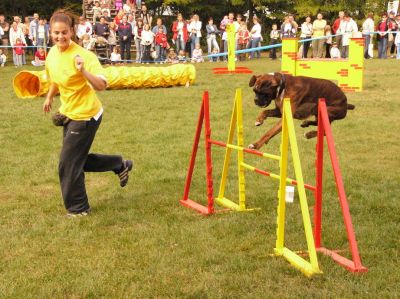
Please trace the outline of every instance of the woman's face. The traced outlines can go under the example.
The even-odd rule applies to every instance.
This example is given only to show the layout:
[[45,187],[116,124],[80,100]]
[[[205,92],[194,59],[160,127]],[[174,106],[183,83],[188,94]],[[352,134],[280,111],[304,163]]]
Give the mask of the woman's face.
[[122,22],[125,23],[127,22],[127,18],[125,14],[122,18]]
[[182,21],[182,15],[178,15],[177,18],[178,21]]
[[311,22],[311,18],[309,17],[307,17],[306,20],[307,23],[310,23]]
[[67,49],[70,43],[73,32],[69,25],[63,22],[53,22],[51,28],[51,36],[54,44],[60,48],[62,50],[63,50]]

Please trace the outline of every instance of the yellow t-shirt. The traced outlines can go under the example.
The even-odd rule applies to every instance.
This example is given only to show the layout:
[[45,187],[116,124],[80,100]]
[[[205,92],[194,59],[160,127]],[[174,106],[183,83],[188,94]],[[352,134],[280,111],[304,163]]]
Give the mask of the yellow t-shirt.
[[313,37],[320,37],[325,36],[325,28],[327,24],[326,20],[322,19],[323,20],[317,20],[319,19],[315,20],[314,19],[313,26]]
[[84,59],[84,68],[93,75],[103,76],[103,69],[98,59],[95,54],[81,47],[72,41],[70,45],[65,51],[60,52],[57,46],[53,46],[50,50],[46,59],[46,70],[49,81],[57,85],[60,93],[61,106],[59,112],[74,120],[86,120],[96,115],[101,110],[102,105],[97,96],[95,91],[83,75],[75,67],[75,57],[78,55]]

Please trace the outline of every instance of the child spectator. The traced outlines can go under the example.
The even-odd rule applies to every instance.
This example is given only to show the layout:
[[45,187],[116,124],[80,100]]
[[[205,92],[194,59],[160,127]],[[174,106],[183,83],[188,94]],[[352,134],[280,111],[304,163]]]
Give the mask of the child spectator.
[[141,62],[144,63],[149,64],[149,63],[151,59],[150,53],[152,44],[153,44],[154,38],[154,33],[150,30],[150,26],[149,24],[145,24],[142,31],[141,36],[141,41],[143,56]]
[[112,52],[110,56],[110,60],[112,65],[119,64],[121,63],[121,53],[120,55],[118,47],[114,47]]
[[118,27],[122,21],[123,16],[125,15],[123,11],[124,10],[119,10],[117,14],[114,19],[114,23],[115,23],[117,27],[118,29]]
[[332,44],[332,35],[331,26],[329,25],[328,24],[325,28],[325,33],[326,39],[325,43],[326,47],[326,53],[325,57],[328,58],[330,58],[330,51]]
[[180,50],[177,59],[178,57],[178,62],[182,63],[186,63],[187,59],[185,53],[185,51],[184,50]]
[[96,39],[91,37],[89,34],[84,34],[82,40],[82,47],[86,49],[87,50],[93,50],[95,45]]
[[44,66],[45,64],[46,56],[46,52],[45,52],[43,47],[39,47],[37,51],[35,53],[34,57],[34,61],[32,61],[32,65],[37,67]]
[[134,37],[136,48],[136,62],[139,63],[141,62],[143,54],[142,51],[141,43],[143,27],[144,26],[143,21],[140,17],[139,19],[138,17],[136,26],[134,28]]
[[[277,24],[273,24],[272,27],[272,29],[270,33],[270,45],[274,45],[279,43],[280,33],[280,32],[277,28]],[[272,60],[276,60],[277,59],[276,50],[277,52],[276,48],[272,48],[270,51],[270,57]]]
[[113,52],[113,48],[116,46],[117,42],[116,26],[114,22],[111,22],[109,25],[109,33],[107,41],[108,43],[110,52]]
[[95,24],[98,18],[100,18],[102,14],[102,10],[99,2],[97,1],[95,1],[94,5],[91,12],[93,13],[93,24]]
[[166,62],[173,64],[178,63],[178,60],[177,55],[174,49],[173,48],[169,48],[169,51],[168,56]]
[[118,11],[123,10],[123,0],[115,0],[114,5],[115,5],[115,9]]
[[24,49],[25,45],[24,44],[20,38],[18,38],[17,37],[16,42],[14,45],[15,56],[15,60],[14,63],[16,67],[21,66],[23,65],[23,61]]
[[204,62],[203,53],[199,43],[196,43],[195,48],[192,53],[192,57],[191,61],[196,63],[203,62]]
[[336,42],[333,42],[332,44],[332,48],[330,50],[330,57],[333,59],[339,59],[341,58],[341,54]]
[[[210,53],[213,54],[218,54],[219,52],[218,48],[213,48],[212,52]],[[218,61],[218,57],[214,56],[216,57],[212,57],[210,60],[210,62],[216,62]]]
[[155,36],[155,42],[156,54],[157,60],[156,58],[156,63],[159,62],[162,64],[165,61],[166,57],[166,49],[169,47],[166,34],[164,33],[164,29],[161,27],[158,28],[158,32]]
[[3,67],[4,67],[7,60],[7,58],[5,54],[4,54],[2,49],[0,49],[0,66]]
[[[249,41],[250,36],[248,31],[247,26],[245,22],[242,22],[239,28],[238,33],[238,48],[239,50],[243,50],[247,48],[247,45]],[[245,53],[241,53],[240,55],[239,53],[239,61],[243,61],[246,59],[246,55]]]

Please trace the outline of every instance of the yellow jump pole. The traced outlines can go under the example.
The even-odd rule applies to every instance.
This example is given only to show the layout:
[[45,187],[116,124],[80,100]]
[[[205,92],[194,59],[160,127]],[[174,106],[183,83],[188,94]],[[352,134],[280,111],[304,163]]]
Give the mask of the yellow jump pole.
[[236,70],[235,59],[235,45],[236,41],[235,36],[235,26],[232,24],[228,24],[226,27],[228,42],[228,71],[234,71]]
[[[243,150],[237,151],[238,163],[238,180],[239,202],[239,210],[246,210],[245,195],[245,168],[243,167],[244,159],[244,154]],[[242,94],[241,89],[237,89],[235,97],[236,108],[237,114],[236,112],[237,122],[236,120],[237,126],[237,145],[243,148],[244,143],[243,138],[243,124],[242,101]]]

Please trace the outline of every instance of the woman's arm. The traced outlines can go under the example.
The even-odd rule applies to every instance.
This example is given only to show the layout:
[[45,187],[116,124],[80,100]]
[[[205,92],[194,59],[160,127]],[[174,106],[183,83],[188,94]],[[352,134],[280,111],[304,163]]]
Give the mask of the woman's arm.
[[87,71],[84,67],[84,60],[81,56],[76,56],[75,59],[75,65],[76,69],[82,73],[82,74],[86,79],[92,86],[96,91],[102,91],[106,89],[107,85],[106,81],[98,76],[94,75]]
[[48,93],[47,93],[45,101],[43,105],[43,110],[45,113],[49,113],[50,112],[52,108],[52,104],[54,99],[54,97],[58,92],[58,88],[56,84],[55,83],[51,83]]

